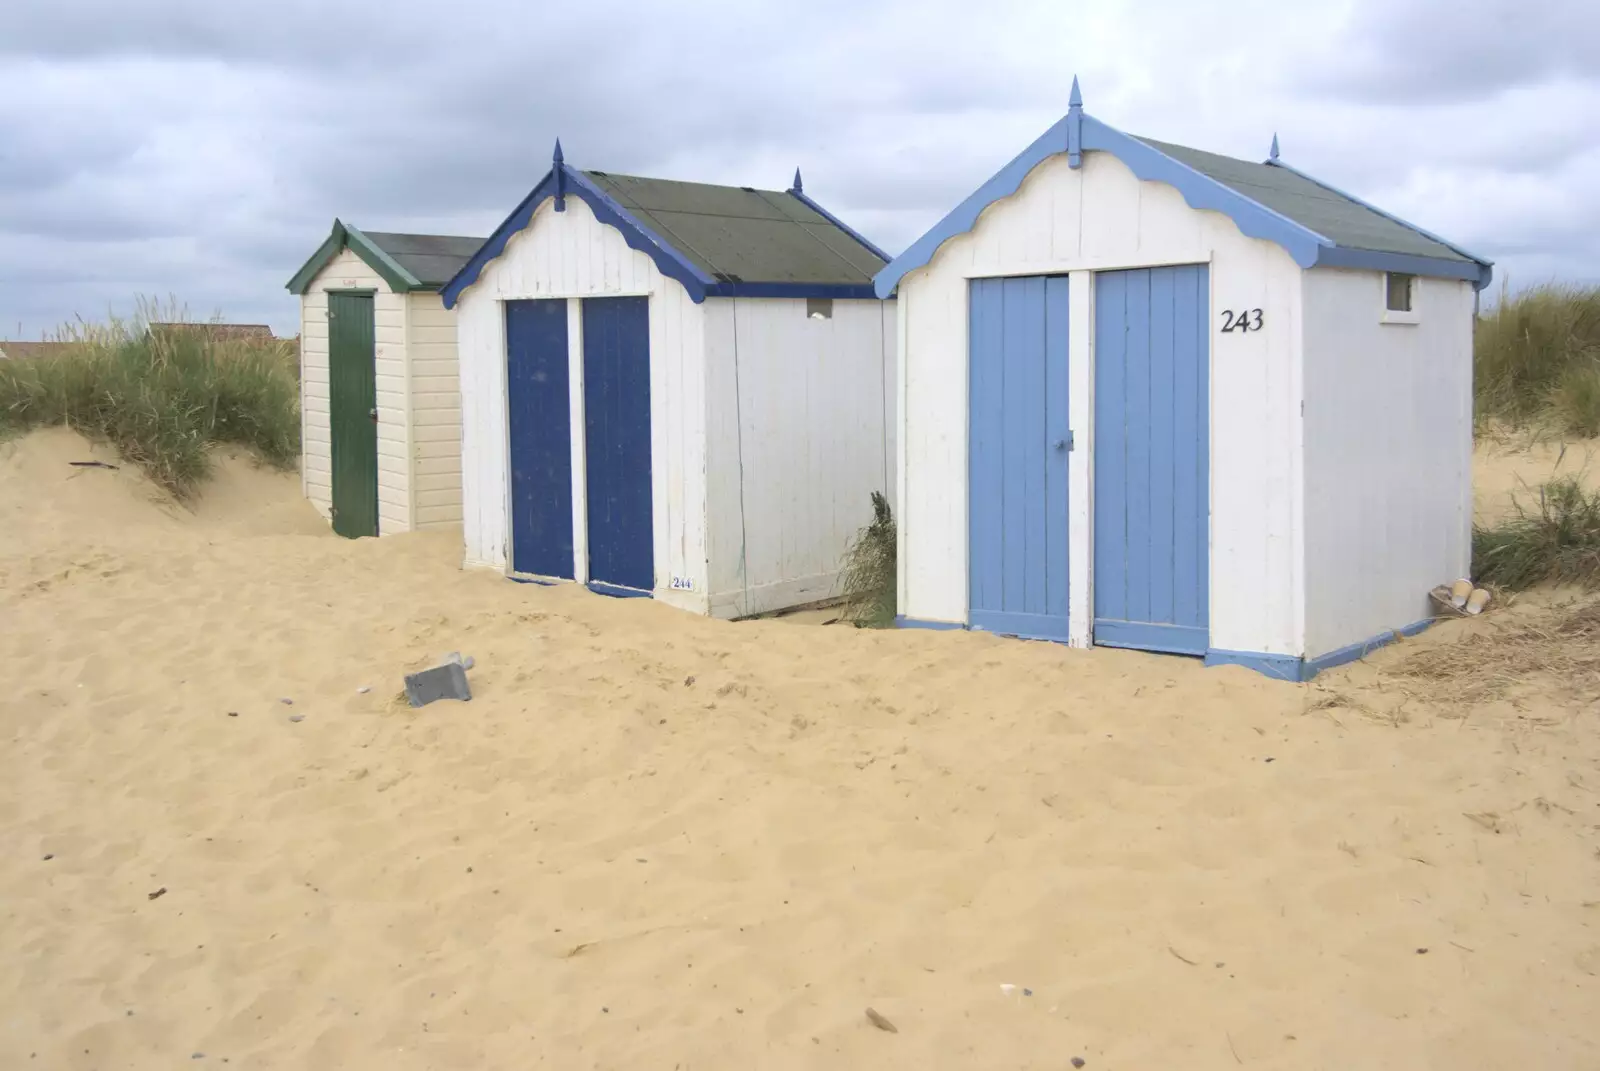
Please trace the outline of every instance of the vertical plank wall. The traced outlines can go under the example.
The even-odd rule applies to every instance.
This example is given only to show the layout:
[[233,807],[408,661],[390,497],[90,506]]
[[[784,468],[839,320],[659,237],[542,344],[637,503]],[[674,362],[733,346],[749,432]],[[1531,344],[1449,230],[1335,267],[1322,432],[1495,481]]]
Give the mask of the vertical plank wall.
[[1428,618],[1427,590],[1465,575],[1470,563],[1473,289],[1465,282],[1418,277],[1414,296],[1417,324],[1384,324],[1385,294],[1383,273],[1318,269],[1305,273],[1305,416],[1306,514],[1306,656],[1315,657]]
[[842,554],[853,534],[872,519],[870,493],[882,490],[897,510],[893,465],[895,416],[895,301],[834,300],[831,320],[808,319],[805,300],[710,298],[706,303],[706,396],[710,613],[729,618],[817,601],[835,595]]
[[[1287,253],[1274,244],[1246,237],[1222,214],[1191,209],[1173,187],[1141,181],[1116,158],[1094,151],[1073,171],[1062,155],[1036,166],[1016,194],[986,209],[972,231],[944,244],[929,265],[902,279],[899,296],[905,328],[901,341],[903,385],[901,613],[915,619],[964,623],[968,620],[967,353],[968,279],[993,275],[1072,273],[1074,341],[1087,340],[1084,311],[1095,271],[1188,263],[1211,265],[1211,644],[1221,649],[1301,654],[1303,627],[1299,590],[1303,546],[1299,525],[1301,273]],[[1217,334],[1222,308],[1262,307],[1263,330],[1240,334]],[[1075,496],[1091,489],[1085,440],[1093,433],[1079,424],[1071,477]],[[1088,640],[1087,607],[1073,591],[1073,641]],[[1082,561],[1090,540],[1074,512],[1074,561]],[[1075,386],[1092,352],[1076,343],[1071,358]]]
[[365,262],[346,248],[328,264],[301,297],[302,478],[305,495],[326,518],[331,508],[331,442],[329,429],[327,289],[374,289],[374,305],[378,431],[379,533],[383,535],[411,530],[413,520],[409,471],[409,403],[406,386],[406,295],[394,293]]
[[413,526],[418,529],[459,525],[461,521],[461,412],[455,312],[445,309],[437,292],[415,292],[407,295],[406,347],[411,391],[411,476],[410,489]]
[[[565,212],[556,213],[551,200],[538,207],[528,227],[511,239],[501,256],[490,263],[457,304],[462,401],[463,525],[466,564],[505,569],[507,561],[506,371],[502,302],[507,299],[633,295],[650,297],[653,530],[657,598],[704,612],[706,603],[704,315],[680,284],[661,275],[649,257],[628,247],[620,232],[599,222],[581,198],[568,197]],[[691,590],[670,590],[672,575],[689,581]]]

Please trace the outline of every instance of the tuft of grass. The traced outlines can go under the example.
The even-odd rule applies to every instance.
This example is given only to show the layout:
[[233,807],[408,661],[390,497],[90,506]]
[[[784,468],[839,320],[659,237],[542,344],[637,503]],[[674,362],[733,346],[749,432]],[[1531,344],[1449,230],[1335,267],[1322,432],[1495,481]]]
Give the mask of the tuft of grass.
[[1590,600],[1500,623],[1488,629],[1470,632],[1457,640],[1415,650],[1389,672],[1399,677],[1430,682],[1435,693],[1448,696],[1453,702],[1472,704],[1495,700],[1528,686],[1536,676],[1545,675],[1557,681],[1562,692],[1588,703],[1600,698],[1600,601]]
[[1510,590],[1522,590],[1544,582],[1569,582],[1600,589],[1600,492],[1587,492],[1576,476],[1563,476],[1539,486],[1537,508],[1528,508],[1519,497],[1513,500],[1515,515],[1495,527],[1474,527],[1472,572],[1479,584],[1490,584]]
[[199,332],[151,332],[147,325],[154,318],[178,319],[173,313],[142,302],[139,315],[131,322],[115,320],[103,325],[80,322],[63,328],[57,338],[72,347],[57,357],[0,361],[0,436],[19,434],[35,428],[65,424],[112,444],[119,453],[178,499],[190,498],[209,471],[209,446],[224,443],[250,448],[269,464],[289,469],[300,453],[299,388],[285,340],[221,339]]
[[1600,432],[1600,287],[1550,284],[1512,293],[1503,285],[1495,306],[1477,322],[1474,340],[1475,408],[1479,421],[1499,421],[1516,428],[1547,421],[1563,434],[1593,436]]
[[844,599],[842,617],[859,627],[882,628],[893,626],[896,614],[896,527],[886,495],[874,491],[871,496],[874,518],[870,524],[860,530],[848,549],[841,578]]
[[1550,394],[1549,411],[1554,423],[1563,433],[1584,438],[1600,438],[1600,360],[1568,366]]

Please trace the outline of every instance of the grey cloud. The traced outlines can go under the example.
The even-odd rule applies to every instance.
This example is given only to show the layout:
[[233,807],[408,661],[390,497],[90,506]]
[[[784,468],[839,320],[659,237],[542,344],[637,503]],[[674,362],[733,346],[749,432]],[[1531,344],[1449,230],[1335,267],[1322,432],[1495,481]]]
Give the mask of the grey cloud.
[[1589,0],[1541,0],[1531,3],[1509,3],[1504,0],[1409,0],[1405,2],[1359,4],[1340,36],[1330,42],[1321,59],[1306,66],[1303,82],[1307,87],[1381,105],[1451,101],[1485,101],[1515,87],[1575,77],[1591,79],[1600,73],[1600,6]]
[[[1351,20],[1313,55],[1273,56],[1298,16],[1266,0],[1243,0],[1240,19],[1199,18],[1186,4],[1152,1],[1144,12],[1074,10],[1052,0],[998,7],[981,20],[957,0],[792,5],[616,3],[580,8],[499,0],[452,4],[399,0],[375,9],[299,1],[57,0],[49,4],[0,4],[0,64],[29,91],[0,102],[0,336],[21,318],[32,334],[75,312],[95,314],[138,293],[179,293],[196,309],[295,330],[297,307],[281,286],[322,239],[335,215],[368,228],[487,234],[544,172],[557,134],[575,166],[780,187],[800,165],[812,193],[886,248],[900,250],[1061,114],[1074,65],[1081,60],[1092,111],[1121,126],[1215,149],[1261,156],[1274,123],[1283,126],[1291,160],[1388,206],[1412,196],[1418,174],[1522,176],[1550,198],[1600,204],[1584,185],[1583,152],[1600,137],[1578,95],[1543,91],[1540,122],[1494,128],[1458,103],[1483,87],[1580,81],[1592,55],[1594,17],[1579,11],[1541,61],[1530,42],[1553,25],[1538,11],[1505,38],[1512,56],[1488,56],[1499,24],[1423,0],[1362,0]],[[1514,255],[1571,274],[1600,259],[1600,238],[1522,218],[1494,188],[1485,192],[1397,206],[1444,232],[1528,227]],[[1461,64],[1481,69],[1467,85],[1450,82]]]

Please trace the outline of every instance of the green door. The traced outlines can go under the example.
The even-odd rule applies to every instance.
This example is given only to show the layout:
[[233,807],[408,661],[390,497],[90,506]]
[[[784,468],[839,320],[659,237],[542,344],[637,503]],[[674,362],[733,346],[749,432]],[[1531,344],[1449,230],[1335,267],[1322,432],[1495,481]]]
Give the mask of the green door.
[[371,293],[329,292],[329,367],[332,509],[333,528],[337,534],[350,538],[378,535],[377,430],[375,371],[374,303]]

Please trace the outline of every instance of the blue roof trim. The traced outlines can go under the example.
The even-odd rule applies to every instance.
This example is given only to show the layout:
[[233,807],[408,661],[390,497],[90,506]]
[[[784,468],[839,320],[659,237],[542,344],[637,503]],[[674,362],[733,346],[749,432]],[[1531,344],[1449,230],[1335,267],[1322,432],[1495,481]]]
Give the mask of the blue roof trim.
[[1015,194],[1028,174],[1047,158],[1064,152],[1074,156],[1090,150],[1107,151],[1121,160],[1142,180],[1159,181],[1176,187],[1192,208],[1216,210],[1229,216],[1245,235],[1272,241],[1284,247],[1302,268],[1314,264],[1320,247],[1330,244],[1327,238],[1293,221],[1130,136],[1090,116],[1076,106],[874,277],[876,292],[881,299],[891,295],[905,275],[928,264],[942,243],[971,229],[982,211],[998,200]]
[[[1446,247],[1474,262],[1478,269],[1469,274],[1447,273],[1431,270],[1419,271],[1415,274],[1437,275],[1475,280],[1477,289],[1484,289],[1491,282],[1493,262],[1478,256],[1439,236],[1326,182],[1283,162],[1278,156],[1276,135],[1274,135],[1273,150],[1267,163],[1271,166],[1279,167],[1362,206],[1375,213]],[[1436,264],[1449,264],[1434,258],[1414,258]],[[1405,271],[1409,269],[1395,268],[1388,270]],[[1329,266],[1359,266],[1355,265],[1333,265]]]
[[1142,180],[1163,182],[1176,188],[1192,208],[1213,210],[1229,216],[1243,234],[1280,244],[1303,269],[1313,265],[1321,248],[1332,244],[1326,237],[1292,220],[1148,145],[1085,114],[1083,121],[1084,149],[1110,152],[1117,157]]
[[873,284],[868,283],[858,284],[835,284],[792,282],[716,282],[706,287],[704,292],[707,297],[790,298],[862,299],[878,300]]
[[800,173],[796,171],[796,185],[786,192],[826,219],[836,227],[854,239],[870,252],[887,263],[893,259],[892,257],[808,196],[799,185]]
[[1191,208],[1216,211],[1228,216],[1244,235],[1279,244],[1303,270],[1317,266],[1366,268],[1470,280],[1481,290],[1492,277],[1491,263],[1395,216],[1296,170],[1274,158],[1269,161],[1470,258],[1473,264],[1462,264],[1437,258],[1384,253],[1338,246],[1326,237],[1082,111],[1080,97],[1075,91],[1069,112],[873,277],[875,292],[880,299],[892,296],[904,276],[929,264],[943,243],[972,229],[983,211],[997,201],[1015,194],[1032,169],[1053,155],[1067,153],[1070,167],[1080,167],[1082,151],[1105,151],[1119,158],[1140,180],[1161,182],[1175,187]]
[[1393,253],[1340,246],[1327,246],[1322,249],[1315,266],[1322,267],[1385,271],[1433,277],[1456,279],[1473,282],[1476,289],[1482,289],[1493,269],[1474,261],[1465,262],[1413,255]]
[[440,292],[445,308],[454,308],[462,292],[476,282],[487,264],[502,254],[511,237],[528,226],[535,211],[547,198],[576,196],[582,199],[600,221],[616,228],[630,247],[651,257],[661,273],[680,282],[696,303],[703,302],[713,281],[580,172],[559,162],[541,181],[493,233],[485,243]]
[[971,229],[984,209],[998,200],[1014,194],[1035,166],[1051,156],[1067,151],[1069,116],[1058,121],[896,258],[892,259],[874,278],[875,293],[880,298],[891,297],[904,275],[928,264],[944,242]]

